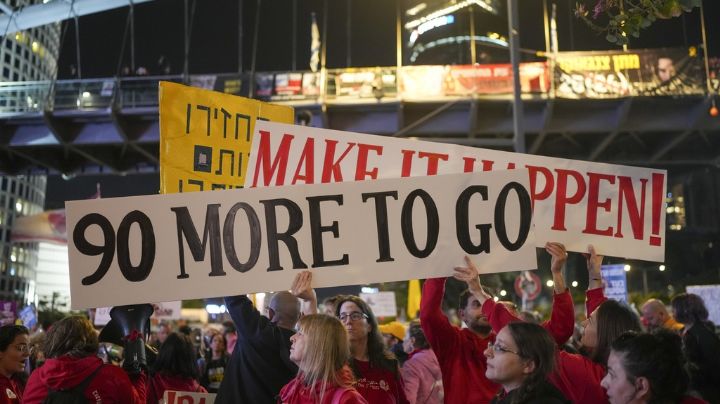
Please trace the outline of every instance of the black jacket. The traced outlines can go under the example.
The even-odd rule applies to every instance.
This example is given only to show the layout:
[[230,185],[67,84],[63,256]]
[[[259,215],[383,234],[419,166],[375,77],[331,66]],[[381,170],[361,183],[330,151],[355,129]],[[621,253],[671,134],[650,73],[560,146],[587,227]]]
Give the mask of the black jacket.
[[[521,402],[523,404],[569,404],[570,400],[566,399],[562,393],[554,386],[545,380],[534,393]],[[508,404],[512,403],[515,396],[520,391],[517,389],[513,390],[506,394],[505,395],[501,388],[501,393],[492,400],[491,404]]]
[[237,341],[223,378],[215,403],[219,404],[268,403],[276,403],[276,397],[283,386],[296,376],[298,368],[289,358],[290,338],[295,332],[279,327],[260,314],[246,296],[225,297],[225,303],[237,330]]
[[699,392],[705,400],[712,403],[716,403],[720,402],[720,371],[718,371],[718,363],[720,363],[720,338],[715,334],[712,323],[697,322],[690,327],[684,334],[683,339],[685,355],[689,363],[690,383],[691,389]]

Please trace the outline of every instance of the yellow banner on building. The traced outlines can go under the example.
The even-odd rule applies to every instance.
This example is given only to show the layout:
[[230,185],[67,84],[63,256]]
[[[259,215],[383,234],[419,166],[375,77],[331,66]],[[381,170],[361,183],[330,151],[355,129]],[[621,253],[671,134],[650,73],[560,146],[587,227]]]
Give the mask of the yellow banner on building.
[[284,123],[294,123],[294,111],[292,107],[275,105],[237,96],[185,86],[180,84],[168,82],[160,82],[159,97],[160,129],[160,193],[188,192],[221,189],[239,188],[243,187],[255,121],[258,119]]

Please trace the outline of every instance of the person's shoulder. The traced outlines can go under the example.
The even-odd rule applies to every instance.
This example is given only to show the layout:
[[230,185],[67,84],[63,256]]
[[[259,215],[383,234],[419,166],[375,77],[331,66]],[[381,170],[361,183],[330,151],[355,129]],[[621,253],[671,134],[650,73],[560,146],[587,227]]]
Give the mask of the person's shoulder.
[[[345,388],[341,390],[339,399],[337,404],[368,404],[368,402],[356,389],[352,388]],[[335,401],[332,402],[335,404]]]

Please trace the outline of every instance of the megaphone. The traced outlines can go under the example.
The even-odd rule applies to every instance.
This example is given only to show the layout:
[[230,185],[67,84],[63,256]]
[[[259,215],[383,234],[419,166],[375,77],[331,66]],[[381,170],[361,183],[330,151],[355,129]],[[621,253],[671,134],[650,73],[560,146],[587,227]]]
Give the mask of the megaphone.
[[150,347],[146,348],[145,337],[149,332],[150,324],[149,320],[154,311],[153,305],[147,304],[139,304],[113,307],[110,312],[111,319],[101,332],[99,336],[99,342],[109,342],[124,347],[124,356],[123,367],[128,373],[133,374],[140,373],[142,369],[147,367],[148,359],[150,355],[153,362],[157,353]]

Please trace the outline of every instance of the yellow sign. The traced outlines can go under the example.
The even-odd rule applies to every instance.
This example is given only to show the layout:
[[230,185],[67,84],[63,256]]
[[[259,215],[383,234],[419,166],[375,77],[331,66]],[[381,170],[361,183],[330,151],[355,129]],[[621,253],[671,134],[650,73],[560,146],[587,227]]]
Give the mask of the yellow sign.
[[160,128],[160,193],[190,192],[220,189],[241,188],[244,181],[254,127],[256,119],[285,123],[294,123],[294,111],[292,107],[275,105],[241,97],[212,91],[194,88],[170,82],[160,82],[159,98]]

